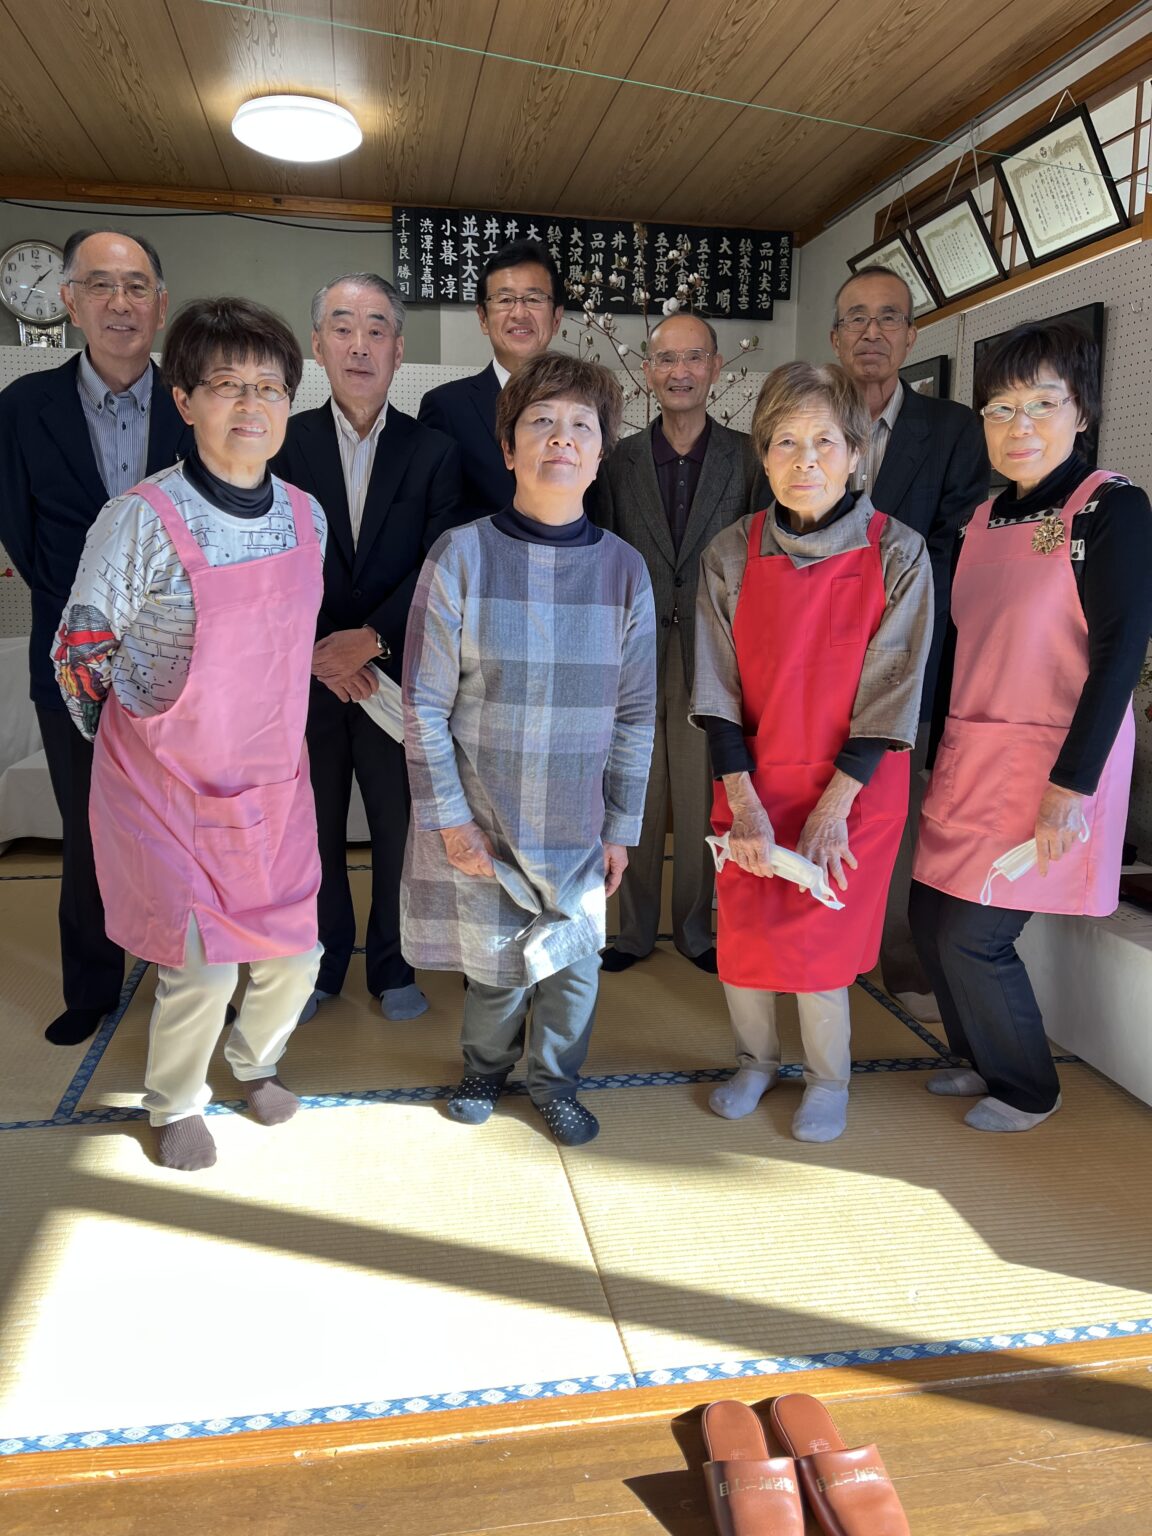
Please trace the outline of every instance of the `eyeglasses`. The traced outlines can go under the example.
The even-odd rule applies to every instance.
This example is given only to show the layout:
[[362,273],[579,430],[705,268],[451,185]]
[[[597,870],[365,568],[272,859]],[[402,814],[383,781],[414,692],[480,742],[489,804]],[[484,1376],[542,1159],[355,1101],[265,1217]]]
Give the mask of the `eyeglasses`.
[[510,312],[521,305],[530,310],[542,309],[554,305],[552,296],[539,290],[530,290],[522,294],[508,293],[500,293],[483,301],[485,306],[498,312]]
[[90,298],[98,301],[110,299],[116,292],[121,291],[130,302],[137,304],[145,304],[154,300],[159,290],[155,284],[141,279],[122,282],[115,282],[107,279],[92,277],[92,278],[68,280],[69,285],[82,287]]
[[911,324],[909,317],[904,313],[892,310],[882,310],[878,315],[868,315],[854,314],[836,319],[835,328],[847,334],[863,334],[873,322],[883,331],[894,331]]
[[289,391],[285,385],[268,381],[263,381],[253,384],[230,378],[213,381],[201,379],[196,382],[208,388],[220,398],[235,401],[243,398],[250,389],[260,402],[268,404],[280,403],[289,397]]
[[650,362],[655,369],[663,371],[670,370],[681,362],[691,368],[699,367],[715,356],[715,352],[699,348],[676,351],[660,351],[651,355]]
[[1039,398],[1027,401],[1020,405],[1014,406],[1004,402],[991,403],[981,408],[980,413],[986,421],[996,424],[1008,424],[1013,422],[1018,412],[1022,411],[1033,421],[1045,420],[1051,417],[1065,404],[1075,397],[1068,395],[1059,400]]

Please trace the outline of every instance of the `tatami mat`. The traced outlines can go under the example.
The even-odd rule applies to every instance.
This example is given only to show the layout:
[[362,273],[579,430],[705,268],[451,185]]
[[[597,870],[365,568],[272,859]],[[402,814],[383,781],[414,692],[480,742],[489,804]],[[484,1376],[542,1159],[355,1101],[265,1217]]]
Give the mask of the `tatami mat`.
[[0,857],[0,882],[21,878],[49,878],[59,880],[61,865],[60,844],[34,839],[24,839],[12,844]]
[[784,1084],[742,1123],[718,1123],[706,1108],[706,1085],[671,1087],[657,1095],[627,1088],[597,1099],[603,1134],[588,1149],[564,1155],[576,1199],[635,1372],[684,1365],[1052,1328],[1152,1313],[1152,1185],[1134,1174],[1152,1155],[1152,1117],[1147,1109],[1085,1067],[1063,1067],[1065,1108],[1034,1135],[979,1135],[961,1123],[968,1103],[943,1101],[924,1092],[923,1075],[892,1073],[857,1077],[853,1082],[847,1135],[827,1146],[796,1143],[788,1133],[800,1086]]
[[625,1360],[555,1145],[525,1104],[475,1134],[428,1106],[387,1106],[301,1114],[288,1125],[270,1130],[236,1114],[211,1120],[220,1151],[217,1167],[195,1176],[161,1171],[145,1155],[140,1125],[8,1133],[0,1138],[0,1183],[6,1192],[4,1346],[0,1354],[0,1438],[262,1413],[627,1371]]

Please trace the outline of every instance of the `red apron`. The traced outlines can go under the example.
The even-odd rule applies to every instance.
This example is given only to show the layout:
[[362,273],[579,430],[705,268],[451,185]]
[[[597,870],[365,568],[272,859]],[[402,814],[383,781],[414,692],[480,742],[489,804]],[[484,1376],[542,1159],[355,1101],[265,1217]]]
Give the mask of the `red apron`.
[[[951,895],[977,903],[994,860],[1033,836],[1039,803],[1077,707],[1088,672],[1088,628],[1068,553],[1073,521],[1113,476],[1096,470],[1082,482],[1059,513],[1065,539],[1048,554],[1033,548],[1036,523],[989,529],[990,501],[979,506],[967,528],[953,586],[952,614],[958,632],[950,710],[921,813],[914,878]],[[991,905],[1021,911],[1106,916],[1116,909],[1134,751],[1135,726],[1131,708],[1124,717],[1094,795],[1081,802],[1090,840],[1076,844],[1042,876],[1034,869],[1013,883],[998,878],[991,885]]]
[[108,936],[134,956],[168,966],[183,966],[189,917],[195,914],[209,962],[241,962],[303,953],[317,945],[316,901],[320,878],[315,812],[304,741],[316,616],[322,593],[322,560],[307,497],[289,486],[297,540],[295,549],[233,565],[211,567],[170,496],[146,482],[133,490],[155,509],[191,581],[196,620],[193,649],[185,687],[169,709],[152,717],[136,717],[111,694],[103,706],[94,749],[90,814],[96,870],[105,909]]
[[[786,555],[760,555],[765,513],[759,512],[749,528],[747,563],[732,628],[741,684],[745,732],[755,765],[751,779],[770,819],[777,843],[795,850],[806,820],[835,772],[834,761],[847,740],[867,647],[881,622],[886,602],[878,541],[886,516],[875,512],[868,525],[868,545],[797,569]],[[849,872],[844,910],[832,912],[789,881],[752,876],[730,860],[717,878],[719,976],[730,985],[786,992],[819,992],[847,985],[877,962],[888,888],[909,806],[909,753],[886,751],[869,784],[860,791],[847,819],[850,846],[860,868]],[[732,818],[722,780],[715,783],[712,824],[718,835],[731,828]]]

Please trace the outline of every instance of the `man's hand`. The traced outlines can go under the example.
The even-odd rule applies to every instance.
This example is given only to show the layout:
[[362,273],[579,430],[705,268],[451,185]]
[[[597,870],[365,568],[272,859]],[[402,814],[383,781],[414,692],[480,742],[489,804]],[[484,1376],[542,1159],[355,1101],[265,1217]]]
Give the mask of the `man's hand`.
[[1046,876],[1050,863],[1058,861],[1072,848],[1085,826],[1082,808],[1084,795],[1047,783],[1041,800],[1034,831],[1037,848],[1037,868],[1040,876]]
[[606,842],[603,847],[605,882],[605,894],[607,899],[616,893],[621,883],[623,875],[628,865],[628,854],[625,846]]
[[374,668],[366,666],[346,677],[342,678],[318,678],[343,702],[357,702],[372,697],[377,691],[379,684],[379,675]]
[[357,672],[379,653],[375,633],[365,627],[333,632],[317,642],[313,651],[312,672],[320,681],[328,682],[333,679],[345,679]]
[[769,817],[758,796],[747,772],[725,775],[723,780],[733,820],[729,835],[729,857],[740,867],[750,873],[766,878],[773,878],[771,855],[775,845],[774,831]]
[[440,830],[448,859],[454,868],[467,875],[490,878],[494,876],[492,845],[475,820],[457,826]]

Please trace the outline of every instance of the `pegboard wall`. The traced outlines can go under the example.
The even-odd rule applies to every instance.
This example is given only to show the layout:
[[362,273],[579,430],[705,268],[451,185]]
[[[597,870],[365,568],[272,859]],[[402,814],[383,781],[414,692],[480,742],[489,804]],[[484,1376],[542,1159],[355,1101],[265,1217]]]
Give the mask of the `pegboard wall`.
[[[414,416],[425,392],[436,385],[477,372],[474,366],[407,364],[398,370],[390,394],[390,403]],[[11,566],[9,558],[0,545],[0,637],[27,635],[32,620],[28,590]],[[60,366],[77,353],[73,350],[0,346],[0,389],[29,372]],[[731,413],[730,426],[748,431],[754,399],[766,375],[749,373],[746,380],[738,381],[717,404],[716,415],[727,409]],[[320,365],[307,359],[292,411],[316,408],[328,399],[328,381]],[[636,423],[643,423],[643,401],[634,401],[628,413]],[[617,371],[622,386],[629,387],[631,381],[623,371]],[[745,398],[747,390],[753,391],[751,400]],[[726,387],[723,375],[719,388]]]
[[[952,359],[952,398],[971,404],[974,343],[1023,323],[1050,317],[1097,301],[1105,304],[1103,403],[1099,456],[1100,466],[1121,473],[1152,492],[1152,249],[1152,243],[1142,242],[969,311],[920,329],[910,361],[919,361],[942,354]],[[1137,748],[1128,832],[1145,860],[1152,861],[1152,719],[1152,688],[1143,688],[1136,695]]]

